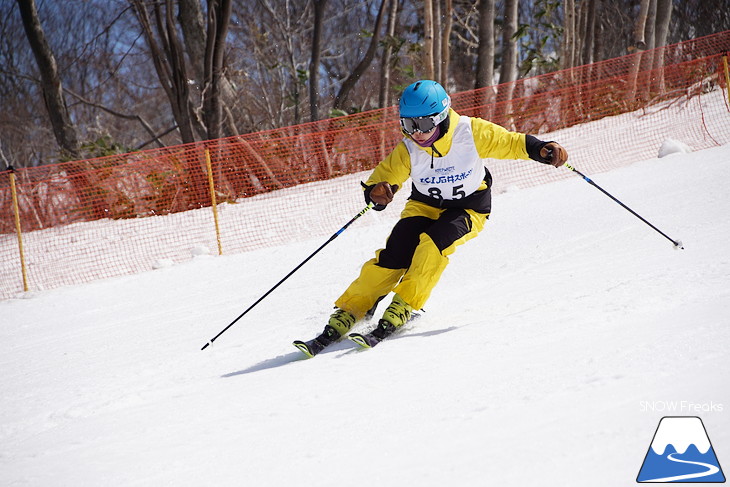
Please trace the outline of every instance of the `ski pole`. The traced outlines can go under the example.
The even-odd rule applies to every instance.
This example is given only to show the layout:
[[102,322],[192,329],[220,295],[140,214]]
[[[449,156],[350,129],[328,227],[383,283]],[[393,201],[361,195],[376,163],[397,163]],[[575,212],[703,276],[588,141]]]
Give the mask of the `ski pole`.
[[675,240],[671,238],[648,221],[642,217],[633,210],[612,195],[601,187],[588,177],[566,162],[565,167],[579,175],[587,182],[598,189],[613,200],[642,221],[664,237],[673,243],[675,250],[680,249],[684,249],[682,242],[679,240]]
[[235,324],[239,320],[277,288],[312,258],[326,246],[342,233],[356,220],[374,206],[373,203],[369,203],[368,205],[336,232],[324,243],[298,265],[275,285],[251,305],[228,325],[202,347],[201,350],[205,350],[210,345],[219,337]]

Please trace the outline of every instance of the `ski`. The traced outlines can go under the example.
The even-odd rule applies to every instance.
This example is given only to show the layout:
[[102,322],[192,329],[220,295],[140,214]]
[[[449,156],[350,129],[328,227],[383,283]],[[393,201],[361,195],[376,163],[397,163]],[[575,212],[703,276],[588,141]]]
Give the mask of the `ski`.
[[371,333],[365,334],[355,333],[351,333],[348,337],[349,339],[358,345],[363,348],[371,348],[375,346],[382,341],[380,338],[378,338]]
[[309,358],[314,357],[327,347],[320,342],[316,338],[311,340],[304,342],[306,341],[294,340],[293,345],[297,348]]
[[[294,346],[304,354],[308,358],[312,358],[317,355],[330,345],[339,339],[335,339],[329,338],[325,333],[309,341],[296,340],[292,342]],[[375,346],[390,335],[389,332],[385,337],[381,338],[372,333],[378,329],[377,328],[366,334],[356,333],[351,333],[346,337],[363,348],[371,348]],[[407,323],[414,321],[422,315],[419,313],[413,313]]]
[[327,325],[323,333],[311,340],[305,341],[295,340],[292,344],[309,358],[314,357],[327,347],[337,341],[341,338],[340,334],[331,326]]
[[[391,336],[402,331],[402,327],[396,328],[388,332],[385,332],[384,337],[382,329],[381,329],[379,334],[375,334],[378,329],[377,327],[368,333],[363,334],[359,333],[351,333],[346,337],[361,347],[365,349],[373,348],[382,341]],[[410,323],[420,317],[421,313],[413,313],[407,323]]]

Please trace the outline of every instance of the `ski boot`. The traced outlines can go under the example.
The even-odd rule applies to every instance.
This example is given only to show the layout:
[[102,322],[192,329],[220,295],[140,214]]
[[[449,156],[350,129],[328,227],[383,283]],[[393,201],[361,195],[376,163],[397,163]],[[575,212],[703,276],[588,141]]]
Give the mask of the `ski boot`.
[[367,334],[352,333],[348,338],[364,348],[371,348],[373,347],[392,334],[410,320],[413,308],[404,301],[400,296],[396,294],[374,330]]
[[312,358],[333,343],[337,341],[350,330],[356,320],[352,314],[344,310],[338,308],[330,317],[328,322],[322,334],[311,340],[305,342],[297,340],[293,341],[293,345],[303,352],[307,357]]

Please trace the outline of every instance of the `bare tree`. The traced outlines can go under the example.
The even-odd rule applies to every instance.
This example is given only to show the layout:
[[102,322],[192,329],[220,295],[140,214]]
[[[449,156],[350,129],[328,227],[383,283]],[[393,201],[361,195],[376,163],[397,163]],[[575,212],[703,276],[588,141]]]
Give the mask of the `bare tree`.
[[[658,0],[656,20],[655,41],[655,48],[667,46],[667,38],[672,15],[673,5],[672,0]],[[664,63],[659,62],[659,66],[655,63],[655,67],[659,67]]]
[[208,139],[216,139],[221,137],[222,133],[221,123],[222,119],[222,103],[221,99],[222,83],[225,78],[224,71],[224,58],[226,39],[231,13],[231,0],[210,0],[208,4],[208,25],[205,58],[204,81],[205,85],[203,99],[203,116],[207,130]]
[[656,92],[661,93],[665,91],[663,71],[660,71],[664,64],[664,47],[667,43],[667,38],[673,9],[672,0],[658,0],[657,9],[655,37],[655,47],[658,48],[653,61],[653,69],[657,72],[652,89]]
[[640,0],[640,6],[639,13],[635,21],[633,34],[634,40],[633,50],[644,50],[646,47],[645,32],[647,21],[651,0]]
[[47,41],[38,16],[35,0],[17,0],[26,34],[37,63],[41,78],[41,86],[45,104],[57,143],[65,153],[73,157],[78,157],[79,149],[79,141],[76,133],[76,129],[70,118],[55,57]]
[[319,102],[319,74],[321,54],[321,42],[324,17],[324,11],[326,6],[327,0],[313,0],[314,10],[314,14],[312,40],[312,52],[309,67],[309,85],[310,115],[311,121],[315,121],[319,119],[319,114],[318,110]]
[[452,29],[453,5],[453,0],[445,0],[444,10],[441,16],[443,20],[441,33],[440,52],[440,59],[439,63],[440,67],[440,82],[443,86],[447,86],[448,82],[449,69],[450,65],[450,40]]
[[183,36],[186,51],[190,60],[191,69],[199,85],[202,86],[204,77],[204,62],[206,51],[206,24],[201,5],[201,0],[178,0],[178,15],[180,26]]
[[153,29],[146,2],[142,0],[129,0],[139,21],[150,51],[150,56],[157,72],[161,84],[169,100],[172,112],[179,129],[183,143],[191,143],[196,141],[196,131],[202,139],[205,133],[202,123],[197,117],[191,104],[189,80],[182,46],[174,20],[172,0],[164,0],[164,10],[160,2],[156,1],[152,7],[155,29]]
[[628,89],[626,95],[627,101],[631,102],[636,96],[637,82],[638,74],[641,68],[641,52],[646,49],[645,33],[650,4],[652,0],[641,0],[640,2],[638,15],[634,22],[633,37],[633,44],[626,49],[631,53],[636,53],[628,74]]
[[564,5],[564,18],[563,29],[564,27],[563,41],[561,47],[560,69],[569,69],[575,66],[576,35],[575,0],[565,0]]
[[[645,27],[644,37],[645,41],[645,50],[650,51],[654,49],[655,45],[656,16],[657,14],[657,0],[650,0]],[[648,70],[652,68],[653,62],[653,52],[647,52],[641,55],[641,70]]]
[[266,37],[279,42],[281,46],[271,52],[277,57],[259,60],[267,65],[284,65],[288,71],[285,82],[291,85],[281,88],[289,92],[285,97],[289,99],[294,112],[293,123],[297,124],[301,122],[301,111],[302,95],[301,91],[305,84],[308,73],[303,67],[306,62],[302,59],[298,43],[303,41],[304,31],[310,29],[308,8],[306,3],[288,1],[272,3],[268,0],[257,0],[268,16],[269,23],[256,28],[262,29],[265,33]]
[[588,0],[587,4],[585,4],[585,9],[583,27],[583,31],[581,36],[582,46],[582,64],[590,64],[594,62],[594,47],[596,39],[596,20],[597,0]]
[[481,0],[479,6],[479,27],[478,36],[479,40],[477,54],[477,62],[475,86],[476,89],[491,86],[494,82],[494,55],[495,43],[494,38],[495,4],[495,0]]
[[714,1],[702,0],[684,0],[673,2],[674,11],[672,24],[670,28],[670,43],[678,42],[684,40],[699,37],[730,30],[730,11],[727,0]]
[[[225,0],[232,8],[226,43],[208,45],[223,26],[217,23],[224,0],[81,0],[47,1],[0,1],[0,97],[3,150],[10,163],[23,167],[67,159],[78,147],[78,157],[103,155],[108,148],[121,153],[149,142],[166,145],[237,133],[284,127],[326,116],[344,82],[364,59],[370,38],[363,40],[362,31],[372,31],[377,10],[383,0],[252,0],[241,2]],[[372,62],[349,91],[343,106],[370,108],[392,104],[393,89],[424,75],[451,85],[451,92],[490,85],[510,67],[509,54],[502,59],[502,44],[507,52],[513,41],[507,32],[487,33],[502,26],[502,5],[517,3],[499,0],[429,0],[427,10],[423,2],[392,1],[385,10],[381,35],[382,57]],[[728,0],[535,0],[519,2],[520,15],[533,14],[522,21],[531,25],[519,35],[521,59],[526,59],[543,37],[545,24],[553,23],[564,29],[563,38],[552,37],[545,45],[545,53],[559,52],[561,67],[567,68],[625,54],[628,47],[645,61],[643,68],[657,70],[649,96],[655,97],[663,92],[660,70],[663,64],[661,46],[730,29],[730,9],[721,8]],[[314,49],[313,10],[326,2],[327,8],[321,18],[320,49]],[[637,104],[637,95],[646,96],[639,62],[634,68],[636,84],[641,86],[625,101]],[[535,13],[553,4],[556,14],[540,25]],[[220,133],[215,127],[215,87],[219,87]],[[429,73],[428,44],[437,47],[430,56],[439,72]],[[29,44],[28,26],[32,38],[43,32],[46,43]],[[33,8],[37,9],[43,29],[34,30]],[[307,89],[316,89],[316,102],[307,99]],[[489,58],[494,40],[497,44],[497,60]],[[652,46],[658,48],[650,55],[639,50]],[[499,100],[510,99],[508,85]],[[319,63],[312,53],[322,51]],[[499,11],[488,14],[489,6]],[[454,23],[448,36],[450,18]]]
[[375,25],[368,49],[363,58],[358,64],[350,75],[343,83],[335,98],[333,106],[334,109],[342,109],[350,92],[363,74],[367,70],[375,56],[378,45],[387,7],[390,0],[382,0],[376,19]]
[[[175,20],[176,4],[171,0],[156,0],[151,4],[142,0],[129,0],[138,19],[160,82],[167,96],[183,142],[188,143],[198,140],[220,138],[223,134],[223,99],[231,95],[225,91],[225,47],[232,6],[230,0],[209,0],[207,14],[207,31],[203,34],[200,29],[201,15],[200,6],[191,1],[183,0],[178,4],[179,18],[183,25],[178,24]],[[202,88],[195,94],[190,80],[202,75]],[[183,33],[184,41],[179,37],[179,32]],[[225,135],[232,135],[228,129]],[[227,124],[230,130],[232,122]],[[191,51],[186,53],[186,47]]]
[[[217,110],[221,111],[223,127],[223,135],[231,136],[239,133],[231,108],[236,105],[237,96],[226,70],[225,48],[225,35],[216,34],[217,29],[224,29],[228,34],[231,12],[231,0],[225,0],[222,4],[219,0],[209,1],[207,25],[202,11],[201,0],[178,0],[178,18],[190,67],[195,80],[195,85],[198,89],[197,97],[204,98],[210,91],[206,82],[206,69],[214,69],[208,57],[214,55],[220,58],[215,62],[220,64],[218,69],[217,88],[219,100]],[[208,127],[208,138],[213,138],[210,129]],[[228,17],[221,20],[221,14]],[[206,125],[211,121],[205,120]],[[211,16],[216,17],[214,21]]]
[[389,13],[387,33],[385,39],[385,43],[382,56],[379,95],[379,107],[385,107],[389,105],[391,63],[392,56],[394,49],[395,31],[398,15],[398,6],[399,0],[391,0]]
[[434,79],[435,70],[434,55],[434,35],[433,0],[424,0],[423,5],[424,38],[423,41],[423,55],[424,77],[428,79]]
[[442,0],[432,0],[431,4],[432,6],[432,12],[433,26],[432,24],[433,40],[432,46],[433,54],[433,60],[434,70],[432,80],[437,81],[441,80],[441,71],[442,67],[441,63],[442,35],[442,23],[441,4]]
[[504,7],[504,19],[502,37],[502,63],[499,81],[500,85],[499,92],[503,102],[498,107],[499,111],[497,115],[500,124],[512,129],[513,118],[511,115],[511,101],[514,91],[517,74],[517,43],[515,37],[518,26],[518,0],[505,0]]
[[[633,100],[637,98],[637,92],[639,88],[637,85],[640,71],[651,70],[653,65],[654,53],[652,50],[655,46],[655,34],[657,23],[657,0],[641,0],[639,15],[634,26],[634,44],[628,48],[630,52],[636,52],[634,62],[630,70],[628,83],[629,89],[627,93],[628,100]],[[650,95],[650,87],[648,83],[641,91],[640,97],[647,100]]]
[[515,81],[517,73],[517,43],[514,37],[517,31],[518,23],[518,0],[505,0],[504,13],[505,11],[504,20],[502,42],[502,64],[500,72],[500,84]]

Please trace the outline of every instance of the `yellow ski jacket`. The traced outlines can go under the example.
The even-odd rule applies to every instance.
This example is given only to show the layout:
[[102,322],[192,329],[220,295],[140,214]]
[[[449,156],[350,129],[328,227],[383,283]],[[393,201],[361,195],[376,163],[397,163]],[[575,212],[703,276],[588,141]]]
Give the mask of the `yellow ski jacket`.
[[[480,118],[471,117],[470,121],[475,147],[480,158],[513,159],[530,159],[527,146],[525,134],[510,131],[498,125]],[[371,186],[383,181],[401,188],[403,184],[411,175],[411,158],[404,139],[398,143],[391,153],[377,165],[366,182],[365,186]],[[414,186],[410,198],[438,207],[448,207],[469,208],[484,213],[489,213],[491,204],[490,194],[478,194],[487,191],[491,183],[491,176],[485,167],[485,175],[483,183],[476,192],[461,200],[438,200],[418,192]],[[449,130],[430,147],[418,147],[432,157],[439,157],[447,155],[451,149],[456,126],[459,122],[460,115],[450,108]],[[539,146],[545,143],[532,137]]]

